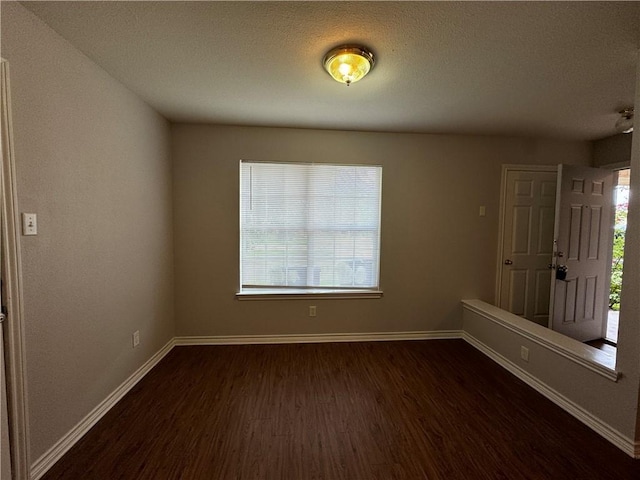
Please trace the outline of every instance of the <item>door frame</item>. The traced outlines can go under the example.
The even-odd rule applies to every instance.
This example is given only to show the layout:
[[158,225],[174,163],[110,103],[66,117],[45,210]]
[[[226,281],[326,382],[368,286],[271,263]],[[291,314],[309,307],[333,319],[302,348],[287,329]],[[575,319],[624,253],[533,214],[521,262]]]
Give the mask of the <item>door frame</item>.
[[500,193],[498,245],[496,260],[495,306],[499,306],[501,302],[501,288],[503,273],[502,263],[503,259],[504,238],[505,232],[504,232],[506,208],[507,188],[507,182],[508,174],[512,172],[557,172],[557,165],[549,165],[503,164],[502,167]]
[[[611,281],[613,253],[613,245],[614,237],[613,233],[615,228],[615,219],[617,210],[617,206],[614,200],[612,218],[610,224],[611,236],[608,249],[608,270],[607,274],[608,286],[606,300],[605,321],[603,327],[602,338],[606,340],[606,334],[608,329],[609,315],[608,303],[609,299],[609,294],[611,286]],[[618,185],[618,175],[620,171],[625,170],[631,171],[631,163],[630,162],[618,162],[597,167],[610,170],[615,173],[615,182],[613,186],[614,190]],[[623,280],[624,278],[624,265],[623,267]],[[625,234],[625,241],[626,239],[626,232]],[[623,260],[624,258],[624,251],[623,253]],[[616,340],[616,347],[618,342]]]
[[17,190],[11,107],[9,72],[9,63],[0,57],[0,89],[1,141],[2,145],[0,179],[0,208],[2,208],[2,218],[0,229],[2,252],[2,276],[4,287],[4,301],[8,311],[7,318],[4,324],[5,330],[7,394],[9,421],[12,465],[14,480],[26,480],[30,477],[29,454],[29,439],[26,376],[23,285],[20,243],[19,220],[17,206]]

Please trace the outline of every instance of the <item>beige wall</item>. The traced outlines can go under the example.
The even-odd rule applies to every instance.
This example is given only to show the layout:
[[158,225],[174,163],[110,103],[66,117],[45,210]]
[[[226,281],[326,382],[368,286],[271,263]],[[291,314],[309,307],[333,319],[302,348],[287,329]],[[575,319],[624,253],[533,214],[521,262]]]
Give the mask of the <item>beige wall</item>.
[[600,167],[613,165],[622,167],[630,165],[631,157],[632,134],[620,134],[609,137],[593,142],[593,161],[592,163],[594,167]]
[[[20,212],[38,213],[39,236],[21,238],[24,293],[31,450],[31,463],[37,459],[174,336],[173,307],[171,175],[168,122],[17,3],[2,1],[2,56],[10,63],[13,106],[14,135]],[[141,347],[132,349],[132,331],[140,329]]]
[[[631,410],[635,417],[635,439],[640,446],[640,381],[639,377],[640,353],[640,291],[640,137],[637,127],[633,134],[620,134],[594,142],[593,147],[593,166],[603,166],[610,165],[631,167],[630,190],[631,188],[628,223],[625,246],[625,262],[618,348],[618,362],[622,369],[635,378],[635,409]],[[640,51],[637,64],[635,103],[635,112],[640,111]]]
[[[20,211],[37,212],[40,235],[22,238],[32,461],[37,459],[174,335],[226,335],[455,330],[462,328],[460,298],[478,298],[493,301],[501,164],[590,164],[592,152],[590,143],[480,137],[204,126],[168,123],[18,4],[2,2],[2,55],[11,65]],[[386,295],[379,300],[304,300],[239,302],[233,297],[238,287],[238,161],[242,159],[383,164],[383,203],[381,285]],[[596,409],[628,407],[630,396],[608,402],[605,393],[597,393]],[[510,353],[515,343],[507,334],[487,330],[486,334]],[[617,411],[610,422],[628,434],[628,414]],[[621,362],[637,363],[637,351],[621,343]],[[588,379],[571,387],[577,394],[593,395]],[[140,329],[141,348],[131,349],[131,333]],[[306,308],[312,303],[318,305],[318,317],[309,319]],[[631,338],[637,338],[637,327],[623,327]],[[640,288],[631,280],[637,307]],[[487,217],[477,216],[480,205],[486,205]],[[175,289],[172,253],[175,241]],[[174,333],[173,292],[177,313]]]
[[[640,324],[639,320],[640,300],[640,135],[625,136],[633,142],[633,152],[629,151],[631,170],[631,190],[628,226],[626,234],[625,265],[616,369],[621,373],[621,377],[616,384],[563,358],[546,348],[528,341],[518,334],[494,323],[472,312],[465,313],[465,331],[496,352],[527,371],[540,381],[553,389],[618,431],[640,447],[640,341]],[[640,109],[640,54],[639,57],[636,86],[635,109]],[[530,361],[527,365],[521,362],[519,349],[522,344],[530,349]]]
[[[588,143],[540,141],[492,137],[453,136],[208,126],[172,124],[172,144],[174,191],[174,217],[177,335],[237,335],[384,332],[458,330],[462,327],[460,300],[467,297],[493,301],[497,244],[499,191],[502,163],[589,163],[591,151]],[[381,280],[384,298],[375,300],[334,300],[238,301],[234,296],[239,284],[238,183],[239,159],[289,161],[367,163],[383,165]],[[316,304],[318,315],[313,319],[306,316],[309,304]],[[486,206],[487,217],[478,217],[480,205]]]
[[[625,250],[624,254],[625,262],[620,319],[619,359],[624,362],[640,370],[640,136],[637,125],[632,137],[631,171],[630,176],[630,193],[628,223],[625,235]],[[640,455],[640,380],[637,386],[636,395],[638,396],[635,439],[637,443],[638,455]],[[635,111],[640,113],[640,49],[638,52],[635,100]]]
[[[546,347],[531,341],[517,332],[496,323],[474,312],[465,310],[463,315],[465,332],[513,364],[524,370],[546,386],[625,436],[628,443],[634,440],[639,375],[637,366],[638,356],[638,346],[627,345],[626,350],[628,354],[625,359],[618,358],[618,369],[623,373],[617,383],[574,362]],[[520,346],[529,348],[529,362],[523,362],[520,357]],[[631,355],[635,355],[635,361],[631,361]]]

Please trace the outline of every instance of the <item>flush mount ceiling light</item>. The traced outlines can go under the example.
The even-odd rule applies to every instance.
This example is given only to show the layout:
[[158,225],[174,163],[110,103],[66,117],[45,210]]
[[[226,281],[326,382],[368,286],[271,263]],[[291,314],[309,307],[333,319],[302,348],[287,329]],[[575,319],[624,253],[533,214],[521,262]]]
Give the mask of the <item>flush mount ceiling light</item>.
[[619,113],[621,116],[616,123],[615,127],[618,132],[625,133],[629,133],[633,132],[634,107],[630,107],[622,110]]
[[348,86],[362,79],[373,68],[375,61],[373,53],[365,47],[356,45],[343,45],[330,50],[325,56],[323,61],[324,67],[331,76],[338,82],[344,83]]

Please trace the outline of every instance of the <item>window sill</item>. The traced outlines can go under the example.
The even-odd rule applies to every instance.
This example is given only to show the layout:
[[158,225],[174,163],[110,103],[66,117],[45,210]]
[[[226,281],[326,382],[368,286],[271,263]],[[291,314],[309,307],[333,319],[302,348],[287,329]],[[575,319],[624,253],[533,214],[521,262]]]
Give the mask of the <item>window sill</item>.
[[301,299],[377,299],[383,296],[382,290],[334,290],[320,289],[316,290],[304,289],[261,289],[253,288],[236,293],[236,298],[243,301],[250,300],[278,300]]

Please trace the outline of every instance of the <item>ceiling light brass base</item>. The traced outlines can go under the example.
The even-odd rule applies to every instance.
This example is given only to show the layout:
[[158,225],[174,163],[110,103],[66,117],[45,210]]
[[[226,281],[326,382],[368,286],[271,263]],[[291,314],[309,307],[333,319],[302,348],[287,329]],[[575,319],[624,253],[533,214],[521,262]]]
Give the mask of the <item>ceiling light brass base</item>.
[[323,65],[327,72],[337,81],[349,85],[363,78],[373,67],[375,63],[375,58],[373,53],[365,47],[358,45],[341,45],[330,50],[325,56],[323,60]]

